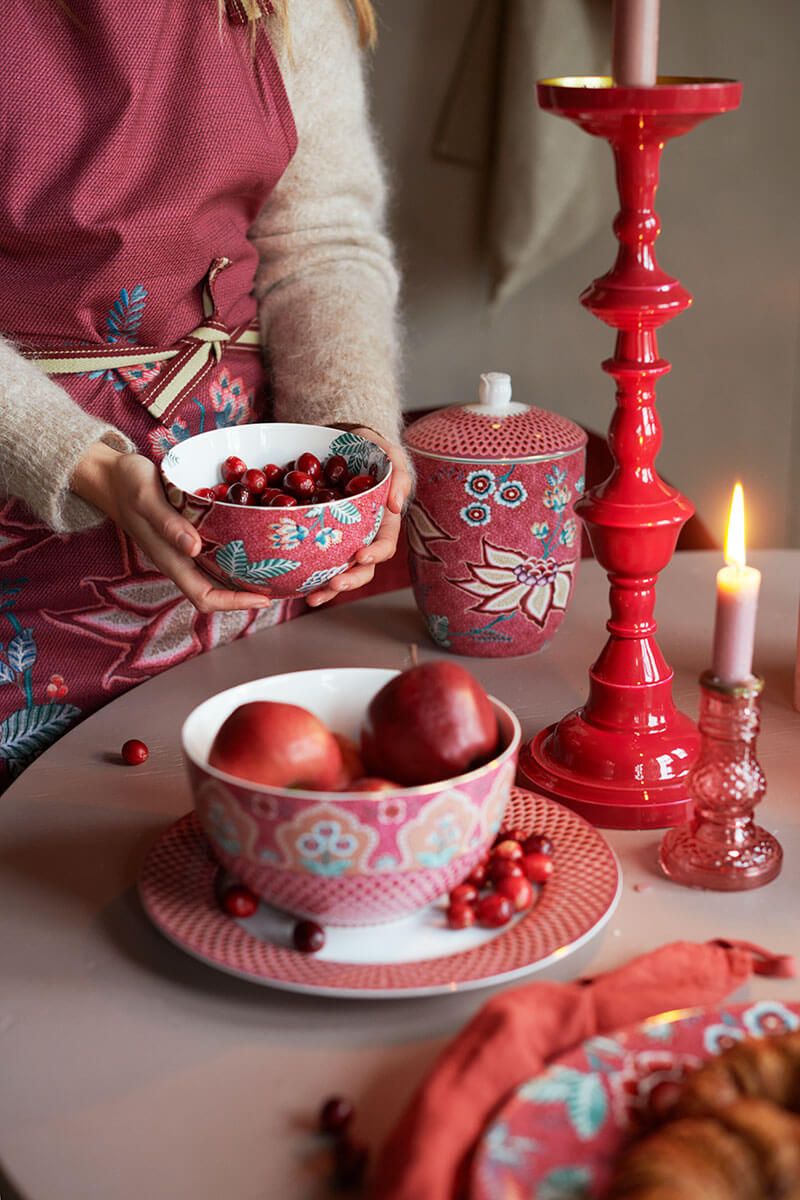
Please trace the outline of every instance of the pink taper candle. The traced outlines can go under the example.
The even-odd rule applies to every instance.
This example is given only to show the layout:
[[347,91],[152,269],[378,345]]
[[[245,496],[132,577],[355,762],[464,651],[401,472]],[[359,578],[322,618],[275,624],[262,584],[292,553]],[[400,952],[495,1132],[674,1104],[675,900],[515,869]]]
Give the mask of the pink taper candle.
[[712,667],[712,671],[723,683],[732,684],[743,682],[751,676],[756,617],[761,575],[759,571],[746,565],[743,493],[741,483],[736,483],[733,494],[725,544],[726,565],[717,573],[717,602]]
[[623,86],[652,86],[656,84],[657,74],[660,0],[614,0],[612,70],[615,84]]

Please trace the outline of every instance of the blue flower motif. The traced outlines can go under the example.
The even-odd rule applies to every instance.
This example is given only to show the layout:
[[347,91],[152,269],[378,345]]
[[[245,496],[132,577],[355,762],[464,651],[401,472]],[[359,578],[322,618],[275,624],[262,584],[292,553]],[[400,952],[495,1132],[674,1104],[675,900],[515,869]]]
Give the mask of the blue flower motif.
[[494,473],[487,469],[479,469],[469,473],[464,486],[467,493],[479,499],[485,498],[489,496],[495,491],[496,485]]
[[581,475],[575,482],[574,486],[576,494],[580,495],[584,493],[585,487],[585,476]]
[[786,1033],[797,1029],[800,1024],[800,1019],[789,1009],[779,1002],[767,1002],[758,1002],[743,1013],[742,1018],[744,1024],[751,1035],[756,1037]]
[[707,1026],[703,1033],[703,1041],[704,1049],[710,1054],[718,1054],[731,1047],[733,1043],[743,1040],[746,1035],[740,1028],[724,1023],[718,1023]]
[[447,616],[432,614],[427,617],[426,621],[429,632],[433,640],[442,647],[450,647],[449,632],[449,620]]
[[376,870],[387,871],[396,869],[399,865],[399,860],[394,856],[390,854],[384,854],[377,859],[374,865]]
[[460,515],[462,520],[469,525],[474,526],[482,526],[488,524],[491,519],[491,511],[488,505],[484,503],[473,502],[460,510]]
[[494,496],[494,500],[499,504],[511,508],[518,508],[527,498],[527,491],[521,483],[510,480],[500,485]]
[[548,537],[550,532],[549,524],[546,522],[535,522],[531,528],[531,531],[534,537],[541,541],[545,541]]
[[323,526],[318,529],[314,536],[314,541],[323,549],[327,550],[331,546],[340,543],[343,535],[341,530]]

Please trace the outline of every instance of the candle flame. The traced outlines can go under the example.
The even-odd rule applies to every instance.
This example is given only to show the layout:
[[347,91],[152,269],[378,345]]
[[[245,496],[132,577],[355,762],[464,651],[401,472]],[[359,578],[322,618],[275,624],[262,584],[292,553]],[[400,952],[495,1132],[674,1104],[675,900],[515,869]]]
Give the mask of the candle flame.
[[743,569],[746,564],[745,529],[745,522],[743,489],[741,483],[737,482],[733,490],[725,541],[724,556],[727,564],[737,569]]

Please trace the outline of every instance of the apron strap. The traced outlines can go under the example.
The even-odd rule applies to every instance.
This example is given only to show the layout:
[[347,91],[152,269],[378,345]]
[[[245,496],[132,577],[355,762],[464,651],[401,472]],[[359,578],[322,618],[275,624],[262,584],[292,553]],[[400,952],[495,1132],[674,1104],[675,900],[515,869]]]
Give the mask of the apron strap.
[[249,322],[231,330],[219,317],[214,293],[216,279],[230,264],[230,258],[220,257],[212,261],[203,286],[202,302],[204,318],[203,322],[171,347],[133,346],[123,352],[115,345],[78,349],[50,350],[41,354],[34,349],[22,349],[22,353],[48,374],[82,374],[95,371],[153,366],[158,363],[168,364],[137,398],[152,416],[161,423],[167,423],[186,396],[221,359],[226,346],[258,352],[260,347],[260,333],[257,322]]

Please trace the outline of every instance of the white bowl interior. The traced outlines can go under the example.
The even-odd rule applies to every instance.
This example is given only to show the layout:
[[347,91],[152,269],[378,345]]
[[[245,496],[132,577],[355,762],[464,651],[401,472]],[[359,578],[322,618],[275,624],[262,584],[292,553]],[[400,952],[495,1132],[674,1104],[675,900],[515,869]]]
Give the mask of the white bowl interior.
[[[208,766],[208,756],[217,731],[230,714],[243,703],[264,700],[295,704],[310,711],[327,725],[332,731],[358,740],[366,710],[373,696],[400,671],[374,668],[334,668],[296,672],[254,680],[217,694],[199,705],[185,721],[182,732],[183,751],[199,766],[223,778],[229,777]],[[499,719],[504,749],[515,733],[519,736],[519,724],[509,709],[492,698]]]
[[[185,492],[191,492],[200,487],[211,486],[220,480],[220,464],[230,455],[240,456],[249,467],[261,467],[271,462],[280,466],[308,450],[322,460],[326,457],[330,445],[343,432],[329,427],[291,423],[261,423],[235,426],[212,430],[187,439],[173,447],[162,461],[162,468],[169,481]],[[384,479],[388,469],[388,462],[379,478]]]

